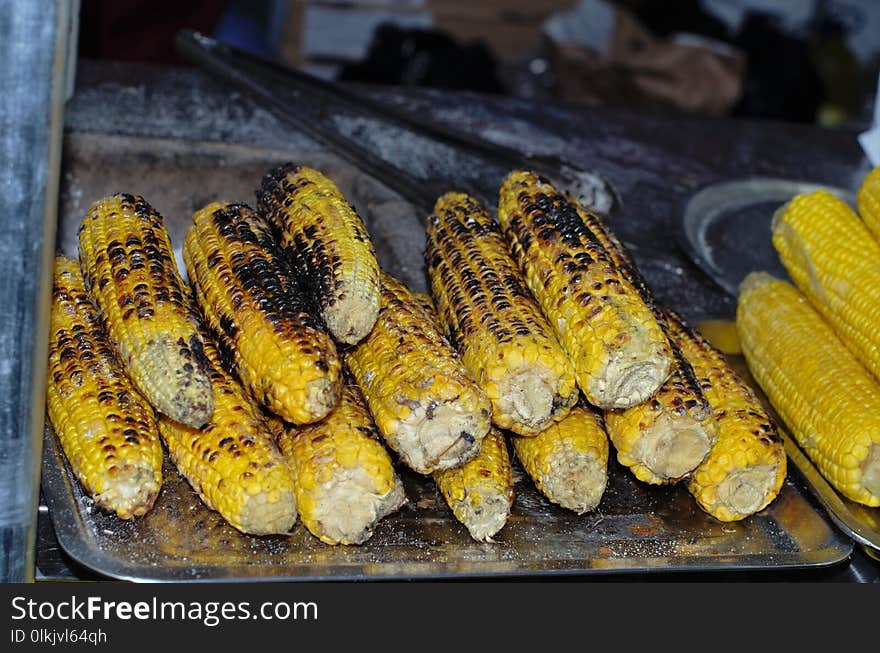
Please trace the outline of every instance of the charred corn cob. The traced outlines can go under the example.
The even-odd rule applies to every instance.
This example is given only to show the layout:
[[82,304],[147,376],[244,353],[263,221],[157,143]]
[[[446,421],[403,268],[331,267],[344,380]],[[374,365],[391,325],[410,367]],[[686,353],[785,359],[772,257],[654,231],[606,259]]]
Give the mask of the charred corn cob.
[[626,409],[605,411],[605,421],[608,434],[615,448],[617,460],[626,467],[641,481],[652,484],[675,483],[691,472],[706,458],[717,438],[717,427],[711,410],[691,366],[678,350],[673,348],[676,361],[671,376],[654,396],[642,404]]
[[475,457],[490,426],[491,404],[485,394],[467,373],[454,349],[435,324],[433,319],[400,281],[383,271],[381,275],[382,308],[375,326],[366,339],[346,352],[345,359],[363,393],[378,428],[388,446],[398,454],[403,462],[419,473],[426,474],[460,465]]
[[217,336],[224,353],[233,361],[238,377],[251,395],[286,420],[298,424],[314,422],[326,416],[337,401],[341,390],[341,362],[334,342],[310,307],[281,259],[281,252],[267,226],[248,205],[215,201],[196,212],[184,242],[183,257],[196,298],[211,329]]
[[421,292],[412,293],[414,301],[420,306],[420,307],[434,317],[436,317],[436,308],[433,302],[433,298],[429,294]]
[[99,507],[126,519],[144,515],[153,505],[162,485],[162,448],[152,407],[139,393],[127,375],[100,322],[97,310],[86,293],[78,260],[60,256],[55,258],[47,379],[47,411],[49,420],[74,474]]
[[403,486],[393,467],[390,456],[378,439],[378,434],[360,391],[354,383],[346,383],[339,402],[324,421],[304,426],[285,424],[279,438],[280,446],[291,467],[301,520],[311,534],[328,544],[360,544],[368,540],[379,520],[402,506],[406,500]]
[[434,478],[444,498],[457,520],[465,526],[473,539],[482,542],[494,542],[493,538],[508,521],[514,498],[514,485],[507,444],[501,431],[491,427],[489,432],[483,440],[480,451],[475,458],[458,467],[434,473]]
[[670,374],[673,362],[669,343],[654,315],[630,281],[617,269],[608,253],[584,222],[575,204],[561,194],[544,178],[527,171],[515,171],[506,177],[500,192],[498,217],[513,253],[525,275],[528,285],[573,363],[578,384],[590,403],[601,408],[625,408],[641,403],[653,395]]
[[787,472],[787,460],[783,444],[772,419],[750,386],[736,373],[722,353],[699,332],[689,326],[674,312],[666,310],[667,321],[673,340],[690,363],[713,412],[718,432],[717,439],[706,458],[687,479],[687,488],[703,510],[721,521],[735,521],[743,519],[767,507],[778,496]]
[[782,262],[797,287],[831,325],[840,339],[876,377],[880,379],[880,342],[877,319],[880,314],[880,246],[854,211],[844,202],[827,191],[819,190],[811,193],[798,195],[778,210],[772,221],[772,240]]
[[87,290],[98,307],[107,330],[134,384],[159,412],[190,426],[200,427],[210,419],[213,408],[210,379],[205,368],[194,308],[188,301],[184,283],[180,276],[162,216],[139,195],[117,194],[99,200],[92,204],[78,229],[79,258]]
[[857,202],[858,212],[863,221],[877,240],[880,240],[880,166],[870,172],[863,180],[857,192]]
[[495,425],[522,435],[535,435],[565,416],[579,397],[572,365],[527,287],[520,271],[511,257],[505,240],[495,220],[479,202],[463,193],[447,193],[438,199],[427,225],[426,259],[433,296],[436,300],[440,324],[458,351],[466,369],[492,402],[492,420]]
[[750,371],[797,441],[830,484],[851,500],[872,507],[880,506],[880,390],[875,380],[844,345],[806,299],[790,284],[765,273],[751,273],[741,284],[737,312],[737,328]]
[[257,193],[258,208],[276,227],[301,280],[313,297],[329,330],[338,341],[347,344],[357,343],[369,333],[375,323],[379,309],[379,268],[373,244],[361,218],[330,179],[318,171],[306,166],[287,163],[274,168],[265,176]]
[[580,514],[593,510],[598,506],[605,491],[608,476],[607,467],[609,452],[608,438],[601,415],[588,406],[578,404],[569,412],[568,416],[534,437],[510,436],[518,460],[542,494],[552,502]]
[[228,523],[242,532],[258,535],[287,533],[294,525],[297,515],[292,475],[274,441],[274,437],[260,412],[235,378],[223,368],[217,351],[207,332],[202,332],[205,354],[208,361],[215,402],[215,408],[210,422],[200,429],[188,427],[163,416],[159,416],[159,428],[172,460],[206,505],[221,514]]
[[695,469],[705,458],[716,440],[717,430],[712,412],[690,365],[669,335],[665,313],[659,307],[650,288],[626,248],[600,216],[575,203],[576,209],[584,223],[608,253],[617,268],[639,293],[645,303],[652,311],[668,339],[673,357],[672,373],[652,398],[645,402],[626,409],[610,409],[605,412],[605,422],[608,435],[615,448],[618,462],[629,468],[639,480],[653,484],[676,482]]

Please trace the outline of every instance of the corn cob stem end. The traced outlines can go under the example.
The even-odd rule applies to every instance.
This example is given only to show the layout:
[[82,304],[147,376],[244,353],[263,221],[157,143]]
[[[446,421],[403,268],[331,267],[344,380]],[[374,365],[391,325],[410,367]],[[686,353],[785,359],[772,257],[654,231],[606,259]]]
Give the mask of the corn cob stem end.
[[97,505],[108,512],[115,512],[120,519],[127,520],[145,515],[152,507],[161,490],[161,478],[157,478],[156,470],[148,466],[132,464],[126,464],[121,467],[115,466],[110,467],[105,473],[108,478],[102,485],[109,490],[93,496]]
[[605,462],[583,452],[561,450],[549,460],[550,466],[557,471],[548,475],[544,481],[545,486],[542,491],[551,501],[578,514],[584,514],[596,508],[603,497],[607,482],[607,469]]
[[626,354],[613,357],[601,374],[590,380],[587,391],[597,406],[607,409],[631,407],[649,399],[669,377],[671,370],[671,362],[666,358],[654,358],[642,355],[634,356]]
[[645,433],[641,441],[644,464],[657,476],[666,481],[677,481],[695,469],[703,461],[710,451],[713,440],[699,421],[688,419],[673,419],[665,414],[658,417],[654,424]]
[[333,477],[332,481],[316,494],[317,500],[314,512],[314,518],[317,524],[306,524],[311,532],[323,542],[332,545],[355,545],[362,544],[370,538],[377,523],[385,516],[399,509],[407,501],[402,482],[396,478],[388,491],[383,494],[376,493],[376,480],[360,467],[345,469]]
[[735,470],[726,477],[719,485],[717,491],[718,503],[725,506],[731,518],[724,521],[731,521],[741,519],[756,512],[765,506],[775,489],[776,481],[777,467],[772,465],[756,465]]
[[349,345],[356,344],[369,334],[376,322],[380,308],[378,295],[371,295],[351,293],[325,308],[323,312],[323,317],[329,330],[339,342]]
[[464,501],[460,509],[462,513],[458,520],[465,524],[471,537],[476,541],[488,543],[495,543],[493,537],[503,528],[509,519],[511,505],[508,499],[496,493],[486,493],[478,505],[468,501]]
[[402,421],[399,425],[397,433],[398,451],[406,464],[414,470],[422,474],[428,474],[460,466],[476,457],[479,452],[482,441],[490,426],[489,416],[476,413],[464,412],[453,402],[445,402],[423,411],[421,406],[412,412],[410,418]]

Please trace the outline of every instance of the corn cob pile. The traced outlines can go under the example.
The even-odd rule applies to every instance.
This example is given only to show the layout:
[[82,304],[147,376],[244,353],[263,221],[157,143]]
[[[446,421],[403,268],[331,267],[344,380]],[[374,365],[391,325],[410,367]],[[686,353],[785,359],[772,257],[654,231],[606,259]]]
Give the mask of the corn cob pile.
[[754,271],[742,281],[738,303],[736,326],[749,369],[794,437],[825,479],[842,495],[855,502],[872,507],[880,506],[880,334],[880,244],[877,240],[880,199],[880,168],[867,175],[858,190],[856,209],[824,189],[797,195],[777,210],[772,222],[772,242],[792,282]]
[[[384,518],[408,502],[397,464],[431,478],[451,513],[477,541],[493,542],[514,511],[514,463],[548,501],[580,515],[598,509],[607,484],[611,451],[642,482],[687,484],[699,507],[720,520],[742,519],[771,503],[784,477],[772,425],[740,380],[728,376],[719,353],[656,302],[626,250],[602,219],[531,171],[512,171],[499,190],[498,219],[474,199],[454,191],[439,197],[425,229],[429,295],[416,294],[380,267],[366,225],[330,178],[307,166],[287,162],[270,170],[260,182],[255,209],[238,201],[212,201],[195,212],[181,247],[189,288],[177,269],[162,218],[141,196],[117,195],[94,202],[80,228],[79,259],[57,259],[47,413],[73,471],[98,505],[126,519],[148,513],[160,491],[161,445],[204,503],[239,531],[256,535],[287,534],[297,521],[327,545],[365,543]],[[767,452],[753,453],[764,445],[733,440],[756,424],[768,441]]]

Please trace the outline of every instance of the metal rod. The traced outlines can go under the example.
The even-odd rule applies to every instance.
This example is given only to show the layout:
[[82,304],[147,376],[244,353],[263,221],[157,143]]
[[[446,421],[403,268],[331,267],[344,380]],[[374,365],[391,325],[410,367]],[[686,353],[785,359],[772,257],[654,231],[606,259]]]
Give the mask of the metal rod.
[[319,140],[346,158],[359,168],[387,185],[421,210],[430,212],[437,196],[448,190],[435,187],[434,182],[418,180],[337,132],[314,120],[309,120],[290,108],[283,100],[261,81],[261,77],[239,63],[218,55],[227,47],[196,33],[184,31],[178,35],[176,45],[182,56],[223,80],[230,81],[256,96],[275,109],[279,118]]
[[[183,56],[194,59],[197,53],[213,58],[248,66],[254,76],[271,74],[279,81],[290,87],[308,91],[311,98],[318,96],[336,103],[342,103],[361,114],[368,113],[439,141],[454,145],[503,169],[525,167],[550,176],[560,176],[570,165],[554,157],[523,152],[455,129],[422,116],[417,118],[407,112],[359,93],[339,84],[321,79],[309,74],[277,63],[225,44],[194,31],[184,30],[178,34],[178,42]],[[200,63],[205,57],[199,57]]]
[[3,582],[32,582],[35,577],[35,552],[43,430],[45,425],[45,378],[47,361],[48,325],[60,171],[63,105],[68,87],[70,45],[78,3],[72,0],[57,0],[53,2],[0,2],[0,87],[4,88],[5,100],[0,106],[0,154],[5,171],[0,183],[0,234],[0,300],[5,308],[0,314],[0,471],[0,576]]

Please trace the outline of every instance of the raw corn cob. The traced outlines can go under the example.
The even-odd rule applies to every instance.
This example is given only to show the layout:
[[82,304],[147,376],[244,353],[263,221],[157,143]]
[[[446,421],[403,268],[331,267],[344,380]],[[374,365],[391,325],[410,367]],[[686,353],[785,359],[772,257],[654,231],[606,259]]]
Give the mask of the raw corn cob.
[[334,342],[310,307],[282,260],[281,252],[266,223],[247,205],[228,202],[213,202],[195,213],[184,242],[183,256],[194,294],[211,329],[217,336],[224,354],[233,361],[237,375],[252,396],[286,420],[298,424],[314,422],[326,416],[338,400],[341,389],[341,361]]
[[438,310],[439,323],[458,351],[465,367],[492,401],[492,420],[495,425],[521,435],[535,435],[565,416],[579,397],[572,365],[527,287],[496,221],[478,201],[462,193],[447,193],[438,199],[427,224],[426,260],[432,291]]
[[876,240],[880,240],[880,166],[872,170],[863,180],[857,192],[857,206],[859,215],[868,228],[872,233]]
[[494,542],[493,538],[508,521],[514,498],[514,485],[508,449],[503,433],[493,426],[483,440],[479,454],[473,459],[458,467],[434,473],[434,478],[444,499],[458,521],[464,525],[473,539],[482,542]]
[[378,434],[360,391],[352,382],[344,385],[339,403],[323,421],[303,426],[283,424],[279,438],[281,449],[291,467],[301,520],[311,534],[328,544],[361,544],[370,538],[377,523],[384,517],[400,508],[406,501],[404,488],[394,469],[390,456],[378,439]]
[[765,273],[749,274],[741,283],[737,312],[737,328],[749,369],[796,440],[829,483],[850,500],[872,507],[880,506],[880,390],[876,381],[844,345],[806,298],[789,283]]
[[343,344],[355,344],[365,337],[373,327],[379,311],[379,268],[373,244],[361,218],[332,181],[320,172],[307,166],[288,163],[276,167],[266,174],[257,193],[258,209],[275,225],[297,271],[297,278],[301,279],[319,307],[323,319],[333,336]]
[[188,301],[184,282],[180,276],[162,216],[139,195],[117,194],[100,199],[91,205],[79,228],[78,235],[79,258],[87,290],[100,311],[104,324],[134,384],[159,412],[190,426],[200,427],[210,419],[213,408],[210,380],[204,364],[194,308]]
[[73,472],[87,493],[99,507],[124,519],[142,516],[152,508],[162,484],[162,449],[153,409],[129,379],[99,319],[98,312],[86,293],[78,260],[58,255],[54,262],[54,272],[47,379],[47,415]]
[[524,272],[528,285],[573,363],[578,384],[591,404],[604,409],[629,407],[644,402],[655,393],[671,373],[673,361],[670,345],[656,318],[632,284],[616,267],[608,253],[583,221],[574,203],[557,191],[547,179],[527,171],[514,171],[506,177],[500,191],[498,217],[515,258]]
[[159,416],[159,428],[172,460],[206,505],[220,513],[228,523],[242,532],[257,535],[288,533],[296,521],[297,511],[292,475],[285,460],[274,442],[274,436],[262,415],[242,386],[221,364],[220,357],[208,333],[203,331],[204,352],[208,361],[216,406],[210,422],[200,429],[189,427],[163,416]]
[[579,404],[573,408],[565,418],[534,437],[510,436],[518,460],[542,494],[552,502],[580,514],[593,510],[598,506],[605,491],[608,477],[607,467],[609,452],[609,443],[601,415],[589,406]]
[[743,519],[767,507],[778,496],[787,472],[787,460],[783,444],[774,422],[750,386],[736,373],[722,353],[699,332],[688,325],[674,311],[666,310],[667,321],[673,340],[690,363],[713,412],[718,431],[717,439],[708,456],[686,480],[687,488],[703,510],[721,521],[729,522]]
[[716,440],[717,429],[712,412],[690,365],[669,335],[669,328],[664,311],[659,307],[650,288],[626,248],[600,216],[576,203],[576,208],[585,225],[605,249],[619,271],[634,287],[651,310],[669,342],[674,361],[671,374],[651,399],[627,409],[610,409],[605,412],[605,423],[608,435],[615,448],[618,462],[629,468],[639,480],[653,484],[676,482],[695,469],[705,458]]
[[846,203],[827,191],[820,190],[796,196],[775,212],[772,224],[772,240],[783,264],[797,287],[833,328],[840,339],[876,377],[880,379],[880,337],[877,326],[877,318],[880,313],[880,245],[857,215]]
[[491,406],[488,398],[468,374],[454,349],[437,327],[433,318],[402,283],[383,270],[381,276],[382,308],[375,326],[366,339],[346,352],[345,359],[363,393],[378,428],[388,446],[398,454],[403,462],[417,472],[427,474],[460,465],[475,457],[490,426]]

